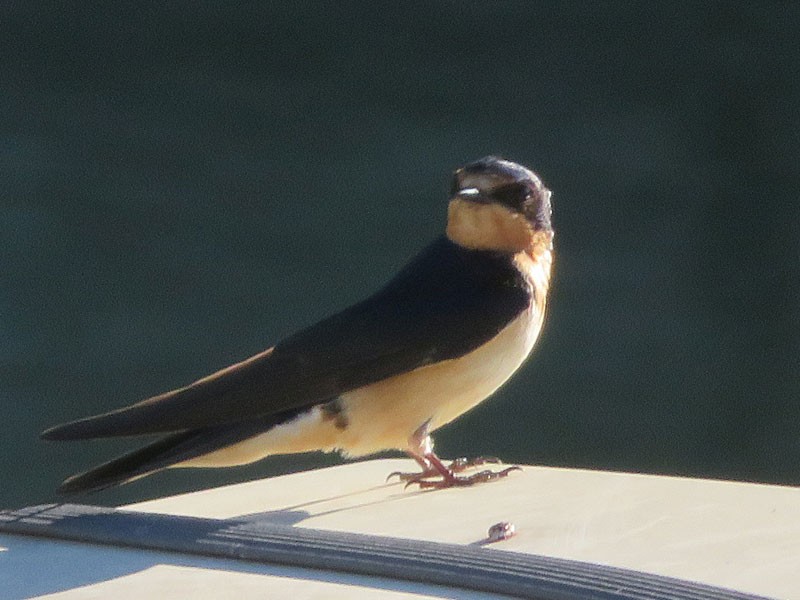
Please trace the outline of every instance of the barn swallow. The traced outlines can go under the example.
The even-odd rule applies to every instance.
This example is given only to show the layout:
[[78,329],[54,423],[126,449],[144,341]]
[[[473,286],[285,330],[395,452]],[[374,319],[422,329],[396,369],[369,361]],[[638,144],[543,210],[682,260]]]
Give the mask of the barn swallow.
[[543,325],[553,255],[550,192],[532,170],[490,155],[455,171],[448,207],[446,230],[374,295],[287,338],[271,348],[187,385],[120,409],[53,427],[41,434],[46,440],[69,440],[162,434],[159,440],[62,482],[61,493],[88,492],[126,483],[169,467],[215,467],[248,464],[270,455],[336,450],[346,457],[358,457],[392,449],[404,450],[422,466],[422,472],[405,476],[406,481],[434,488],[467,485],[504,476],[512,469],[479,472],[470,476],[456,474],[475,463],[461,460],[446,465],[435,455],[430,434],[487,398],[515,372],[530,353]]

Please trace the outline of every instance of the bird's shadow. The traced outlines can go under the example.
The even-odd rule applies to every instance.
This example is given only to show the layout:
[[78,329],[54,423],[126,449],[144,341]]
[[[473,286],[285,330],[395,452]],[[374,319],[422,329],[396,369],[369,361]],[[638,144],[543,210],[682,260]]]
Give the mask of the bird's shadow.
[[[294,526],[309,518],[336,514],[371,506],[375,506],[407,499],[423,494],[431,493],[431,490],[415,490],[405,489],[403,482],[392,482],[353,491],[343,494],[316,499],[275,510],[254,513],[250,513],[235,517],[235,520],[250,523],[258,522],[279,525]],[[380,491],[390,487],[398,488],[398,492],[378,499],[367,501],[353,501],[362,495]],[[311,511],[314,506],[347,500],[352,500],[347,505],[325,510]]]
[[[120,541],[129,533],[139,537],[183,538],[190,544],[200,542],[219,531],[238,526],[253,527],[258,525],[292,527],[312,517],[333,514],[415,497],[428,491],[402,491],[401,484],[395,482],[317,499],[275,510],[247,514],[225,519],[176,519],[167,515],[148,514],[78,505],[54,504],[12,511],[0,511],[0,525],[17,520],[45,524],[38,533],[19,535],[11,529],[0,528],[0,586],[4,598],[15,600],[66,591],[86,586],[97,586],[100,592],[107,584],[109,594],[114,594],[119,578],[147,578],[145,572],[158,568],[173,568],[179,578],[181,568],[196,568],[299,578],[305,580],[371,587],[380,590],[409,592],[413,588],[401,581],[381,580],[350,574],[241,562],[217,558],[136,548],[136,542],[127,547]],[[399,492],[374,500],[358,501],[359,496],[379,491],[388,487],[397,487]],[[351,499],[346,505],[314,512],[314,506]],[[88,531],[84,542],[56,538],[81,539],[81,535],[63,535],[63,531],[72,532]],[[47,525],[56,524],[61,533],[48,538]],[[440,595],[433,586],[427,593],[434,596]],[[140,518],[139,522],[130,521],[131,516]]]

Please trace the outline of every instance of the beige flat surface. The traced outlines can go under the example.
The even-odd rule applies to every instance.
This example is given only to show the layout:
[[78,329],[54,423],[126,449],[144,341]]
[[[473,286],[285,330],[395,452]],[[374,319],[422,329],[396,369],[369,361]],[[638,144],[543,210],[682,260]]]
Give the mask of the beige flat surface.
[[[773,597],[800,600],[800,489],[761,485],[591,471],[527,467],[503,480],[468,488],[421,492],[396,483],[384,484],[387,473],[396,470],[415,470],[412,460],[369,461],[252,482],[122,507],[140,511],[215,518],[251,516],[287,525],[466,544],[483,541],[490,526],[502,520],[515,523],[517,536],[485,547],[494,548],[607,564],[693,580]],[[440,588],[387,580],[171,554],[96,546],[0,534],[0,598],[36,598],[71,600],[94,598],[275,598],[375,598],[454,597]],[[458,593],[459,598],[490,598],[486,595]]]
[[469,488],[419,492],[397,483],[383,484],[387,474],[395,470],[415,470],[413,461],[400,459],[368,461],[247,483],[128,506],[134,510],[219,518],[254,515],[295,526],[466,544],[482,540],[490,526],[500,521],[512,521],[518,535],[491,547],[618,566],[687,579],[775,597],[800,599],[800,488],[594,471],[527,467],[503,480]]

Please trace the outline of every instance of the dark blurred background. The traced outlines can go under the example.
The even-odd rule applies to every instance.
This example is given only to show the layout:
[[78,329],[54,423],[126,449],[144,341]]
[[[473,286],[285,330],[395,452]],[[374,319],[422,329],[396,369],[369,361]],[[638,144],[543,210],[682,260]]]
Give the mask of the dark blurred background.
[[[554,192],[557,257],[548,323],[532,360],[497,396],[439,433],[436,446],[444,456],[497,454],[505,461],[800,484],[800,236],[798,216],[800,120],[800,11],[795,3],[555,3],[487,2],[222,3],[202,2],[109,3],[5,2],[0,13],[0,507],[47,502],[61,478],[136,445],[132,442],[43,443],[36,436],[45,426],[123,405],[190,381],[255,352],[372,292],[443,229],[450,172],[465,162],[493,152],[533,167]],[[88,500],[108,504],[337,463],[335,455],[272,458],[242,470],[168,472]]]

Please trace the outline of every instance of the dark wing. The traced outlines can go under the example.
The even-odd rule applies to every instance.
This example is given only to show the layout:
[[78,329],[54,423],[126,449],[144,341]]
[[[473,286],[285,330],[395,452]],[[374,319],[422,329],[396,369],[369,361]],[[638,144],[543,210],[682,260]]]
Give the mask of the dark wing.
[[307,407],[336,397],[342,393],[428,364],[461,356],[491,339],[530,304],[532,290],[515,267],[510,255],[465,249],[442,237],[417,256],[383,289],[371,297],[290,337],[271,349],[189,385],[119,410],[59,426],[42,433],[45,439],[76,439],[175,432],[265,417],[275,413]]

